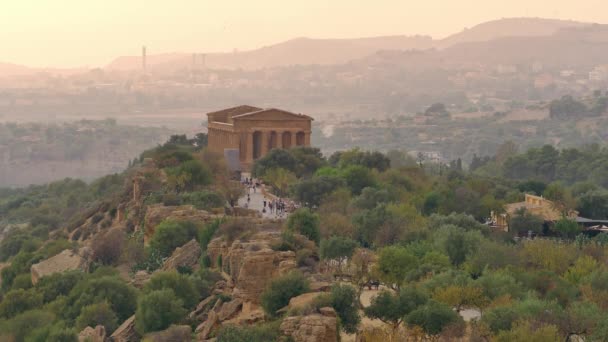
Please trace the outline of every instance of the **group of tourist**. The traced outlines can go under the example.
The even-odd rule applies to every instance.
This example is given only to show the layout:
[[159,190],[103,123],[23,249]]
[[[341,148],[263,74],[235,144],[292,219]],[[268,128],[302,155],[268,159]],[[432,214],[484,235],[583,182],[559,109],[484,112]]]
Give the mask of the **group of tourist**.
[[[263,206],[260,210],[263,214],[269,213],[274,215],[276,217],[282,217],[295,208],[294,203],[280,198],[268,199],[265,195],[262,202]],[[246,202],[242,204],[246,208],[250,208],[251,200],[251,194],[255,194],[262,184],[258,179],[253,178],[249,177],[246,177],[241,180],[241,184],[247,189]]]
[[263,207],[262,212],[265,213],[267,209],[267,207],[270,213],[274,213],[276,217],[282,217],[286,212],[287,207],[286,202],[279,198],[278,199],[268,200],[264,197],[263,203]]
[[249,197],[249,193],[254,192],[252,193],[256,193],[258,188],[260,187],[260,184],[258,180],[257,179],[253,179],[250,177],[244,177],[246,178],[242,179],[241,183],[246,186],[248,193],[248,199]]

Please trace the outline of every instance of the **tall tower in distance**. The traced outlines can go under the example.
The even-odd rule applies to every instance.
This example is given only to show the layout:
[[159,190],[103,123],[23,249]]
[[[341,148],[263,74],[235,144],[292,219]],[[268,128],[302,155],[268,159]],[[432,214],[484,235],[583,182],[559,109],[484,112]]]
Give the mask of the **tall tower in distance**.
[[146,69],[146,57],[147,59],[146,52],[146,46],[142,46],[142,69],[145,73]]

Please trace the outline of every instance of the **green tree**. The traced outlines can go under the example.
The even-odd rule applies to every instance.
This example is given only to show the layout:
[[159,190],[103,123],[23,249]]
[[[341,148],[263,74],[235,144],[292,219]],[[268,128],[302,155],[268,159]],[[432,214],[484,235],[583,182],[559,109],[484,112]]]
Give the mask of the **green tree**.
[[576,221],[566,218],[562,218],[555,223],[554,229],[558,234],[564,238],[573,238],[581,232],[581,229]]
[[265,173],[261,176],[264,181],[272,186],[276,191],[278,195],[282,197],[286,196],[288,190],[291,185],[295,183],[297,179],[295,175],[291,172],[285,169],[281,168],[273,168],[269,169],[266,169]]
[[378,295],[372,298],[371,303],[368,307],[364,308],[364,313],[369,317],[373,319],[378,319],[385,323],[390,325],[394,333],[409,314],[417,309],[428,301],[428,297],[421,291],[413,287],[404,287],[400,293],[394,294],[385,290],[381,291]]
[[590,218],[595,219],[601,219],[603,220],[608,219],[608,191],[604,190],[593,190],[583,193],[577,200],[578,204],[577,208],[580,212],[581,216]]
[[414,254],[404,247],[396,246],[383,247],[379,252],[378,261],[375,270],[375,272],[383,283],[397,291],[399,291],[405,282],[409,273],[416,268],[418,261]]
[[351,165],[344,168],[341,172],[341,177],[345,180],[348,187],[349,187],[353,194],[359,195],[363,189],[367,187],[371,187],[375,186],[376,182],[375,178],[371,171],[367,168],[363,166],[357,165]]
[[291,172],[295,172],[297,161],[295,157],[287,150],[283,149],[273,149],[264,156],[256,160],[252,168],[252,172],[253,176],[260,177],[264,175],[268,170],[273,169],[282,168]]
[[452,324],[462,322],[462,318],[448,306],[431,300],[425,305],[414,310],[407,316],[406,320],[409,325],[413,325],[421,327],[426,334],[431,335],[436,335],[441,333],[444,328]]
[[323,199],[330,194],[339,188],[345,186],[345,181],[337,176],[316,176],[309,179],[303,179],[294,185],[292,192],[296,200],[310,207],[320,206]]
[[307,208],[300,208],[295,211],[288,217],[287,224],[287,229],[293,232],[296,232],[306,237],[310,240],[315,242],[315,243],[319,244],[320,240],[320,231],[319,227],[320,223],[319,215],[314,213]]
[[292,272],[290,273],[273,279],[261,295],[261,304],[264,310],[269,316],[274,317],[277,315],[277,311],[289,304],[289,300],[292,298],[308,291],[309,287],[308,282],[302,274],[297,272]]
[[500,332],[496,338],[496,341],[501,342],[526,342],[530,341],[541,342],[549,342],[558,341],[563,339],[560,335],[556,326],[552,325],[543,324],[540,326],[531,326],[530,322],[523,321],[510,330]]
[[332,238],[321,240],[319,251],[321,259],[324,260],[334,260],[338,261],[339,265],[351,258],[355,250],[358,245],[357,242],[349,238],[334,236],[330,237]]
[[135,314],[135,325],[136,329],[140,334],[144,334],[148,332],[163,330],[167,328],[172,324],[178,322],[184,318],[187,312],[183,307],[183,302],[175,294],[172,290],[168,289],[156,290],[143,295],[140,299],[137,306],[137,310]]
[[360,322],[360,318],[358,310],[358,298],[356,289],[349,285],[334,284],[331,289],[330,296],[330,302],[340,320],[340,326],[345,332],[351,334],[355,333]]

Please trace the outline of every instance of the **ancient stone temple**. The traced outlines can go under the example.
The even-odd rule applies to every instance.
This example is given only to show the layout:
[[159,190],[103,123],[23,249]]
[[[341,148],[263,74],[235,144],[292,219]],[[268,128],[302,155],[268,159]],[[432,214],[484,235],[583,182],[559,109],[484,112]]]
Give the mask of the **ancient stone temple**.
[[265,109],[245,105],[208,113],[208,147],[212,151],[224,154],[229,159],[236,159],[242,171],[248,171],[255,160],[266,155],[272,148],[288,148],[296,146],[310,146],[311,124],[313,119],[306,115],[292,113],[284,110],[272,108]]

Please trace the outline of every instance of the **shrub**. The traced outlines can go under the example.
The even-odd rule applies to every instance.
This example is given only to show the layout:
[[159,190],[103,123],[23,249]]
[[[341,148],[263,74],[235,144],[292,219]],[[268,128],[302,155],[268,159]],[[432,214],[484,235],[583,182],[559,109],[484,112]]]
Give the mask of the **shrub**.
[[275,317],[278,310],[289,304],[289,300],[292,298],[308,291],[309,287],[308,282],[302,274],[297,272],[292,272],[272,280],[261,296],[261,304],[265,312],[271,317]]
[[219,229],[219,234],[224,236],[229,244],[234,241],[246,232],[253,232],[254,228],[250,221],[243,219],[233,219],[223,223],[222,223]]
[[186,309],[192,309],[199,301],[199,296],[191,279],[186,275],[181,274],[172,271],[168,272],[161,272],[154,274],[144,288],[145,293],[157,290],[171,289],[177,297],[181,299]]
[[139,301],[137,306],[137,310],[135,314],[135,326],[137,331],[142,335],[149,332],[162,330],[167,328],[172,324],[178,322],[185,317],[187,312],[183,307],[183,302],[175,294],[172,290],[168,289],[152,291],[142,296]]
[[201,229],[199,230],[198,235],[198,240],[201,246],[201,251],[206,251],[209,243],[213,238],[220,227],[223,221],[222,219],[215,219],[215,220],[207,224]]
[[181,203],[186,204],[190,204],[194,206],[198,209],[202,209],[207,210],[209,209],[223,207],[225,203],[224,198],[216,192],[208,191],[200,191],[196,192],[183,193],[181,196]]
[[318,244],[320,240],[320,233],[319,224],[320,220],[318,215],[312,212],[307,208],[302,208],[297,210],[288,217],[287,224],[287,228],[292,231],[300,234],[306,237],[310,240]]
[[279,329],[280,321],[267,323],[252,326],[243,327],[232,325],[226,325],[220,329],[217,335],[217,342],[258,342],[277,341],[281,335]]
[[11,341],[11,336],[16,341],[22,341],[35,330],[50,324],[54,321],[55,317],[52,313],[41,310],[30,310],[13,317],[12,319],[0,322],[0,337],[5,338],[8,334],[9,338],[7,340]]
[[22,312],[38,307],[42,305],[42,295],[31,290],[16,289],[18,290],[13,290],[5,294],[0,306],[0,317],[10,318]]
[[80,280],[84,279],[84,274],[79,271],[68,271],[70,272],[59,273],[55,273],[45,277],[41,278],[35,287],[38,292],[42,294],[44,304],[54,300],[59,296],[67,296]]
[[150,242],[150,247],[156,250],[164,257],[169,256],[176,248],[185,244],[197,236],[198,228],[195,223],[188,221],[179,221],[165,220],[157,226]]
[[112,229],[96,238],[92,243],[93,259],[105,265],[113,265],[118,262],[122,253],[126,237],[124,231],[120,229]]
[[79,316],[82,308],[89,305],[106,301],[117,316],[121,322],[128,318],[135,312],[136,306],[137,293],[133,287],[126,284],[121,280],[115,277],[109,276],[102,276],[102,277],[82,282],[77,285],[70,293],[68,297],[68,306],[65,313],[66,316],[73,319]]
[[76,320],[76,329],[81,330],[88,326],[95,327],[98,325],[103,325],[107,332],[113,332],[118,326],[118,321],[116,315],[112,310],[107,302],[98,303],[90,305],[83,308],[79,316]]
[[12,289],[14,290],[18,289],[22,289],[26,290],[32,287],[31,274],[27,273],[26,273],[18,275],[14,279],[12,285]]

